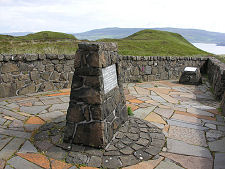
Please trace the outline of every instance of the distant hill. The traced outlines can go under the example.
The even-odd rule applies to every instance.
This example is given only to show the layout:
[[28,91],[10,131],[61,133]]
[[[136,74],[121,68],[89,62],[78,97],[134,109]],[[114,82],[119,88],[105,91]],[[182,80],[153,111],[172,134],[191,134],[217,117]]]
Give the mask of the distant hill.
[[117,42],[118,44],[119,54],[125,55],[142,56],[181,56],[206,55],[210,55],[210,54],[197,48],[190,43],[180,35],[176,33],[174,33],[163,31],[147,29],[135,33],[125,38],[119,39],[101,39],[97,41],[108,42]]
[[12,32],[10,33],[0,33],[0,34],[5,35],[18,36],[25,36],[25,35],[33,33],[34,32]]
[[[190,29],[172,28],[149,28],[155,30],[167,31],[180,34],[191,43],[209,43],[224,44],[225,42],[225,33],[211,32],[203,30],[195,29]],[[74,35],[79,39],[98,40],[96,39],[110,38],[117,39],[126,37],[132,34],[142,30],[147,29],[148,28],[120,28],[114,27],[116,28],[110,28],[96,29],[89,31],[81,33],[75,33]]]
[[4,35],[0,35],[0,40],[60,40],[69,39],[76,40],[76,37],[74,35],[70,34],[63,33],[59,32],[46,31],[42,31],[42,32],[33,33],[23,36],[16,36]]

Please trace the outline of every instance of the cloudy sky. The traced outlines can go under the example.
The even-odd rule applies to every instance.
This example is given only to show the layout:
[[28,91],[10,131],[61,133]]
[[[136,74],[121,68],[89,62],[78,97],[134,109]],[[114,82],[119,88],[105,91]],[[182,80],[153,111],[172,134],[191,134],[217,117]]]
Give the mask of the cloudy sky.
[[204,30],[221,32],[225,33],[225,1],[223,0],[0,0],[0,33],[13,32],[34,32],[46,30],[75,33],[87,31],[93,29],[109,27],[136,28],[171,27],[204,29]]

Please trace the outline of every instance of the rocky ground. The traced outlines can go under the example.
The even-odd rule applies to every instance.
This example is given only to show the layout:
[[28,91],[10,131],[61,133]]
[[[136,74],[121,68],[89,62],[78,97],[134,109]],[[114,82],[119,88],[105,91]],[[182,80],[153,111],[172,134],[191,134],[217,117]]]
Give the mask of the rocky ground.
[[[145,83],[135,83],[124,84],[124,91],[126,96],[127,104],[133,111],[134,117],[129,118],[137,120],[141,119],[136,127],[138,131],[125,130],[119,131],[113,145],[106,148],[111,153],[107,154],[107,150],[98,151],[81,146],[73,146],[62,144],[63,128],[65,124],[65,117],[68,106],[70,89],[42,93],[30,94],[22,96],[0,99],[0,168],[12,169],[49,168],[55,169],[62,168],[76,168],[87,169],[101,166],[111,168],[122,167],[130,169],[154,168],[159,169],[177,169],[181,168],[196,169],[208,169],[213,168],[218,169],[225,168],[225,121],[219,110],[219,102],[216,101],[210,91],[210,87],[207,82],[200,86],[182,85],[172,81],[157,81]],[[158,134],[151,134],[148,124],[156,130]],[[122,139],[124,135],[129,139]],[[127,126],[133,125],[132,122]],[[138,150],[144,150],[142,153]],[[158,140],[154,143],[154,139]]]

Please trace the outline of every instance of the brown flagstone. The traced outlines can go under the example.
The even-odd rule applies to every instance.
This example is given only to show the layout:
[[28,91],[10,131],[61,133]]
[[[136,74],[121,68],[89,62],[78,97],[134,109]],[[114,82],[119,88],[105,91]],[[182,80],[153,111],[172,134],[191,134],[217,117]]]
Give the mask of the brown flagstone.
[[153,112],[151,112],[145,119],[146,121],[158,123],[167,125],[165,124],[167,124],[162,118],[162,117],[157,114]]
[[127,107],[131,107],[131,110],[134,111],[139,108],[138,106],[131,104],[126,104]]
[[129,100],[129,102],[134,103],[143,103],[145,102],[137,99],[131,99],[133,100]]
[[153,91],[158,94],[159,93],[165,94],[168,95],[171,90],[172,92],[172,89],[162,88],[163,87],[159,87],[155,88],[149,88],[147,89]]
[[40,166],[46,169],[49,169],[50,167],[50,163],[47,157],[43,155],[36,153],[16,153],[17,155],[27,160]]
[[66,95],[70,95],[70,92],[66,92],[62,93],[59,93],[47,95],[45,96],[57,96]]
[[216,121],[216,118],[202,115],[198,115],[186,112],[179,111],[175,111],[175,114],[182,114],[183,115],[195,117],[201,119],[211,120]]
[[212,169],[213,165],[213,163],[212,159],[205,158],[201,157],[189,156],[177,154],[162,152],[161,151],[160,155],[170,159],[180,164],[185,168],[192,169]]
[[72,90],[69,88],[65,89],[58,90],[63,93],[68,92],[70,92]]
[[54,169],[70,169],[68,168],[72,167],[72,165],[61,161],[50,158],[52,159],[50,159],[51,163],[51,168]]
[[207,111],[216,115],[221,115],[221,112],[216,109],[208,109],[204,111]]
[[34,116],[30,117],[25,123],[26,124],[44,124],[45,122],[45,121],[38,117]]

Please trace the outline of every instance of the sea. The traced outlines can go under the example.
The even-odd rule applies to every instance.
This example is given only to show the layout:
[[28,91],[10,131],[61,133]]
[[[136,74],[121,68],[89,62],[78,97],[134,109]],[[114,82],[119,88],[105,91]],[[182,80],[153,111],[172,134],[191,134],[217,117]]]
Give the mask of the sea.
[[218,55],[225,54],[225,46],[218,46],[215,44],[198,43],[191,43],[198,48],[208,52],[211,53]]

